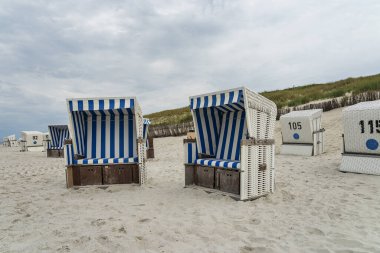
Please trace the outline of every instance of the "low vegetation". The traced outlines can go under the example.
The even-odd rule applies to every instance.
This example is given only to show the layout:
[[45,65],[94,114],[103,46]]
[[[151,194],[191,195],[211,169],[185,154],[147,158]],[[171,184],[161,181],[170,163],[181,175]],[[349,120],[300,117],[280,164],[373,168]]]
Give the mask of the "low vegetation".
[[[278,108],[291,107],[307,103],[318,100],[340,97],[349,94],[355,95],[360,93],[369,91],[380,90],[380,74],[370,76],[344,79],[339,81],[321,84],[313,84],[280,90],[262,92],[261,95],[262,95],[275,102]],[[189,107],[184,107],[182,108],[168,110],[150,114],[144,116],[151,120],[153,125],[169,125],[183,123],[191,121],[192,119]]]

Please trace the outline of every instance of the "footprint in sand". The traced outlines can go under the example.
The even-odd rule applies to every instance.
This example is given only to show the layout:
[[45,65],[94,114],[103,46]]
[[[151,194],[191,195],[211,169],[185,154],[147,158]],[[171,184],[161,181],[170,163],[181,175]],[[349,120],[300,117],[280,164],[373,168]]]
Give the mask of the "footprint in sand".
[[139,221],[140,223],[144,223],[149,221],[151,220],[146,218],[144,219],[140,219]]
[[100,226],[102,226],[106,224],[106,221],[102,219],[98,219],[93,221],[92,220],[91,225],[99,227]]
[[307,232],[312,235],[324,236],[326,234],[321,230],[317,228],[309,227],[305,229],[307,230]]
[[273,252],[273,250],[269,248],[263,247],[255,247],[245,246],[241,248],[240,249],[240,253],[269,253]]

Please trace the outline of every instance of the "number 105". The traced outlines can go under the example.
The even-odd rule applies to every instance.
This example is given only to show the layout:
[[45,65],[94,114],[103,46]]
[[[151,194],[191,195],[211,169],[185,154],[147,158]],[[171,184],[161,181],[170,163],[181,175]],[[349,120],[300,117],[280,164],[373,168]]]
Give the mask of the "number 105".
[[[374,129],[376,126],[376,133],[380,133],[380,120],[368,120],[367,124],[368,124],[369,129],[369,133],[373,134],[374,133]],[[366,131],[366,125],[364,120],[361,120],[359,123],[359,124],[361,128],[361,133],[365,133]]]

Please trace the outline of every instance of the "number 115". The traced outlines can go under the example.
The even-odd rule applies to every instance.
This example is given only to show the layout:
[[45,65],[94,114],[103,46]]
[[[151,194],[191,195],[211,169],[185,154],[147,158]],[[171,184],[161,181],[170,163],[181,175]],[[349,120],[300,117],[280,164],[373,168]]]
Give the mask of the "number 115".
[[[375,127],[374,125],[376,125],[376,133],[380,133],[380,120],[375,120],[375,124],[374,124],[374,120],[369,120],[368,122],[369,130],[369,131],[372,135],[374,132],[374,127]],[[361,120],[359,123],[359,124],[361,128],[361,133],[365,133],[365,124],[364,120]]]

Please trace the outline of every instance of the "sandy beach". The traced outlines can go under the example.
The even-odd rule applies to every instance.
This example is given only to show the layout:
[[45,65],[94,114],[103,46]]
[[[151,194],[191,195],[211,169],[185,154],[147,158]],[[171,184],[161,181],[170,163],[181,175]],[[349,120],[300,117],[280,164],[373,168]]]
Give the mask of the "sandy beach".
[[[276,189],[274,194],[253,201],[241,202],[219,193],[211,193],[203,189],[184,188],[184,174],[182,137],[174,137],[155,139],[156,158],[148,161],[148,183],[142,187],[131,185],[95,186],[76,189],[66,189],[64,159],[46,158],[46,152],[22,153],[13,148],[0,147],[0,252],[216,252],[372,252],[380,252],[380,177],[339,172],[342,142],[341,109],[324,113],[322,125],[326,130],[326,153],[318,157],[276,156]],[[281,143],[280,127],[277,121],[276,136],[277,154]]]

